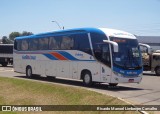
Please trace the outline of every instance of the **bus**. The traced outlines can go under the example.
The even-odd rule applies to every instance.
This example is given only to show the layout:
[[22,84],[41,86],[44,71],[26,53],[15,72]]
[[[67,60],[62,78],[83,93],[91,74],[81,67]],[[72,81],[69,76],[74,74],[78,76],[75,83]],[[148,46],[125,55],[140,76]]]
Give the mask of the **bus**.
[[0,44],[0,64],[4,67],[5,67],[9,64],[11,64],[12,66],[13,62],[13,44]]
[[106,28],[79,28],[66,30],[56,31],[28,36],[24,36],[15,38],[14,45],[14,52],[13,56],[14,60],[14,72],[24,73],[30,78],[37,75],[42,76],[51,77],[49,76],[55,77],[59,77],[69,79],[83,80],[84,85],[90,86],[94,83],[107,83],[112,86],[116,86],[119,83],[139,83],[142,79],[142,70],[143,72],[142,63],[142,59],[138,42],[136,37],[130,33],[118,30]]

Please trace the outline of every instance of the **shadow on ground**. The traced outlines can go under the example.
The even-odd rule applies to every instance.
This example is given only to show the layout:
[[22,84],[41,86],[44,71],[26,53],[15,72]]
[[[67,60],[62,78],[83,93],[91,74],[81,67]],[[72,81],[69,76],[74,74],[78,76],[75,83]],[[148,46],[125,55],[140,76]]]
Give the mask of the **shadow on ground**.
[[143,73],[143,76],[158,76],[156,74],[152,73]]
[[[38,76],[31,79],[30,79],[25,76],[16,76],[14,77],[20,78],[24,78],[30,80],[36,80],[46,82],[51,82],[61,84],[71,85],[74,86],[85,87],[82,82],[83,81],[72,80],[57,78],[53,78],[49,77],[51,78],[41,77]],[[96,83],[94,84],[90,87],[89,88],[99,89],[103,90],[118,91],[128,91],[133,90],[131,91],[145,90],[142,88],[131,87],[123,86],[118,86],[120,85],[116,86],[110,86],[105,83],[101,83],[101,84]]]

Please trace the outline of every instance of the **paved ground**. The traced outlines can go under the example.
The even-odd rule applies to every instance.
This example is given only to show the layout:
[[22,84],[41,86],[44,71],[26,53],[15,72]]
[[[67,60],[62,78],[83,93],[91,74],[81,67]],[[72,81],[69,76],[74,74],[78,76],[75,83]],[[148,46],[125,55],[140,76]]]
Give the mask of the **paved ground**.
[[[105,94],[115,96],[135,104],[139,104],[156,105],[160,105],[160,77],[154,75],[149,72],[145,72],[143,78],[142,82],[139,84],[120,84],[116,87],[109,87],[107,84],[95,85],[91,88],[86,88],[88,89],[99,92]],[[61,84],[67,86],[71,86],[85,88],[87,87],[83,87],[83,85],[81,81],[70,80],[60,79],[48,79],[43,77],[39,77],[31,80],[41,81],[47,83],[54,83]],[[0,76],[5,76],[10,77],[21,78],[26,79],[25,74],[21,74],[13,72],[13,70],[12,66],[6,67],[1,67],[0,65]]]

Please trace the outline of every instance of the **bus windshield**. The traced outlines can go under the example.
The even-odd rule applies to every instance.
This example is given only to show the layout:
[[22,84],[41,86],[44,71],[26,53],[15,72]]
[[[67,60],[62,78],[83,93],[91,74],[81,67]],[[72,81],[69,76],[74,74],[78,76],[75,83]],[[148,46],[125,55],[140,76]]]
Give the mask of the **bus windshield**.
[[138,69],[142,67],[141,60],[140,48],[139,48],[137,39],[130,39],[124,38],[110,37],[111,41],[117,42],[118,43],[119,51],[117,52],[113,52],[113,64],[114,66],[119,67],[125,69]]

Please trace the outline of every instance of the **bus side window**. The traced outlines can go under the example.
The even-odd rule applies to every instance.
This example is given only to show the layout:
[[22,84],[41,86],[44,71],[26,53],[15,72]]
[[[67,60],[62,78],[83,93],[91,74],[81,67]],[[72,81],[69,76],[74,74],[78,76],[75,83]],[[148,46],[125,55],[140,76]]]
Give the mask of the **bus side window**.
[[24,51],[28,50],[28,42],[25,38],[25,40],[22,40],[21,47],[22,51]]
[[102,46],[102,52],[101,61],[110,66],[111,64],[110,57],[109,46],[110,45],[106,44]]
[[74,43],[73,38],[72,38],[68,36],[63,36],[62,39],[61,45],[61,49],[65,49],[68,50],[73,49],[73,47]]
[[38,48],[38,39],[30,39],[29,44],[29,49],[32,50],[37,50]]
[[87,34],[78,34],[80,35],[76,35],[76,44],[75,45],[77,46],[73,46],[79,50],[89,54],[92,55],[92,54],[89,41]]
[[49,44],[49,42],[48,38],[40,38],[39,41],[39,49],[42,50],[47,50],[49,46],[48,42]]
[[21,51],[21,43],[22,41],[21,40],[17,40],[17,50],[20,51]]
[[15,40],[14,43],[14,49],[17,50],[17,40]]
[[57,37],[50,37],[49,40],[49,49],[51,50],[56,49],[54,50],[59,49],[59,40],[58,42]]

